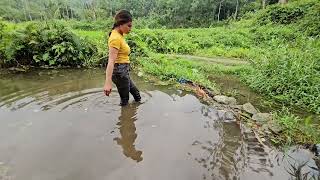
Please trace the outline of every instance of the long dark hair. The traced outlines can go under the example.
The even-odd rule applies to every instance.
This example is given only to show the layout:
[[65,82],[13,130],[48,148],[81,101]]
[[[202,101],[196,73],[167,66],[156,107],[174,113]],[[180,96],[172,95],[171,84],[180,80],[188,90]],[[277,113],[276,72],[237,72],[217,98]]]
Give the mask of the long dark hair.
[[[115,15],[114,19],[114,23],[112,29],[113,30],[117,27],[121,25],[125,24],[129,22],[132,22],[132,16],[130,12],[126,10],[121,10]],[[110,37],[111,33],[111,31],[109,34]]]

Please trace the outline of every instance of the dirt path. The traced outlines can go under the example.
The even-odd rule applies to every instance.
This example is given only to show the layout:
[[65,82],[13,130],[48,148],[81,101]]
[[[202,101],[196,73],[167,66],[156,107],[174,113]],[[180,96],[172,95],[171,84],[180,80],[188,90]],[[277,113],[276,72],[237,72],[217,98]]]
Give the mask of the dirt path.
[[251,64],[247,61],[242,60],[234,58],[227,58],[219,57],[213,58],[197,56],[189,55],[167,55],[171,57],[183,58],[189,60],[194,60],[207,62],[212,63],[222,64],[228,66],[243,65],[247,65]]

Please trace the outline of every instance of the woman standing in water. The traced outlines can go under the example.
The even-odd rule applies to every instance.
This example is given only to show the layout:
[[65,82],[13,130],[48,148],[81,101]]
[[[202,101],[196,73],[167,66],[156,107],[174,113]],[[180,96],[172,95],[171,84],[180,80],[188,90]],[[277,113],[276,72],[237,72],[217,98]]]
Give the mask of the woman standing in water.
[[106,70],[106,78],[104,88],[104,92],[106,96],[109,96],[112,90],[112,81],[116,86],[121,100],[119,105],[123,106],[127,105],[129,100],[129,93],[131,93],[136,101],[139,102],[141,101],[141,97],[139,91],[131,79],[129,74],[130,64],[129,56],[130,52],[130,48],[124,39],[124,35],[130,33],[132,26],[132,16],[129,11],[124,10],[120,10],[116,15],[114,24],[112,30],[109,35],[108,43],[109,51],[109,55],[108,64]]

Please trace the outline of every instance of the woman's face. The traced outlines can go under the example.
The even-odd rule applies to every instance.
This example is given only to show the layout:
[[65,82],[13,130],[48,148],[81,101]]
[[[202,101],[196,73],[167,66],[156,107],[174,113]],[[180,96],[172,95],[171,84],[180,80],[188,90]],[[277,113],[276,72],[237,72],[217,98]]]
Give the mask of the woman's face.
[[129,34],[131,30],[132,26],[132,22],[127,22],[129,23],[126,23],[122,25],[120,25],[120,30],[121,28],[122,33],[127,34]]

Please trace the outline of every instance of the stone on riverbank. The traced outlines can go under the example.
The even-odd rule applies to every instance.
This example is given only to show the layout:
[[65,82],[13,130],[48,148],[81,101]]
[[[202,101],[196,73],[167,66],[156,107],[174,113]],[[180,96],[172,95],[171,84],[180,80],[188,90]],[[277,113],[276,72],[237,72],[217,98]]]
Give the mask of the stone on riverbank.
[[236,105],[236,99],[232,97],[223,96],[221,95],[216,95],[218,96],[214,96],[214,100],[220,103],[228,105]]
[[259,113],[258,112],[254,106],[250,103],[247,103],[243,105],[243,110],[248,113],[252,115]]
[[254,114],[252,118],[258,125],[261,125],[266,123],[271,120],[272,120],[272,115],[268,113],[256,113],[258,114]]

